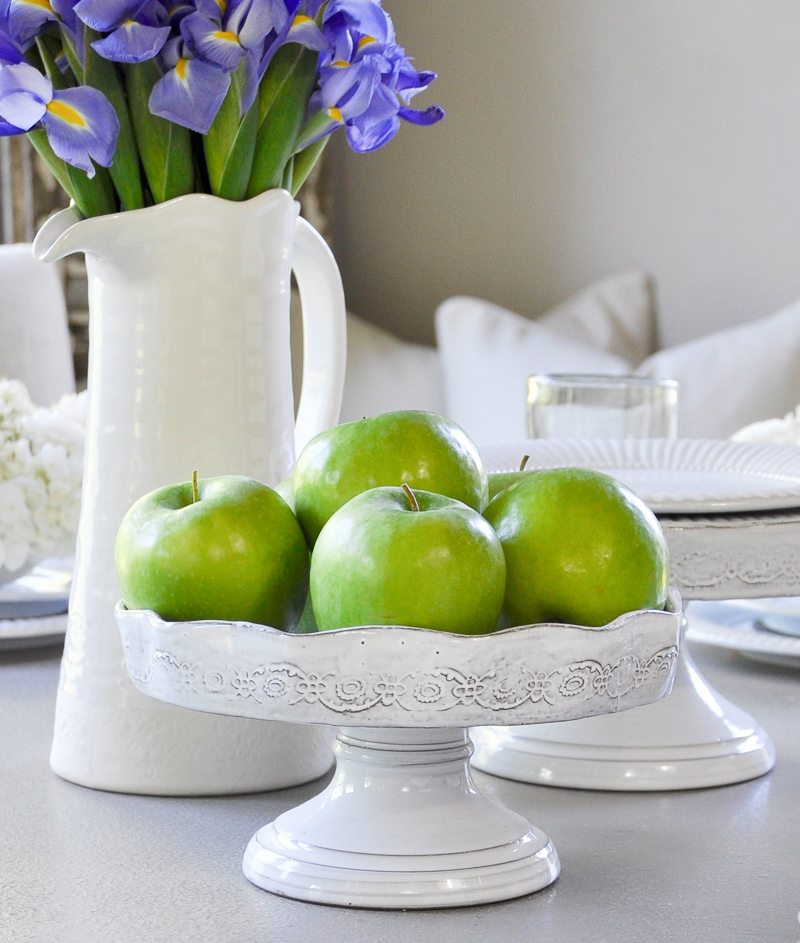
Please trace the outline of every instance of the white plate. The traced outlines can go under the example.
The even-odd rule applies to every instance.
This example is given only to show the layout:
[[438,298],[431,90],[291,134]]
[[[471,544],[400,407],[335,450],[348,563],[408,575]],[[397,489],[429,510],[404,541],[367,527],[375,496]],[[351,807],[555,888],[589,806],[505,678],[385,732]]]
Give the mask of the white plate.
[[733,601],[715,602],[698,601],[688,604],[686,613],[688,622],[687,638],[692,641],[713,645],[738,651],[742,654],[757,660],[786,667],[800,669],[800,639],[782,635],[761,627],[753,618],[753,611]]
[[64,613],[67,609],[74,562],[72,559],[47,558],[17,578],[0,586],[0,620],[27,620]]
[[66,614],[26,619],[19,618],[0,621],[0,651],[16,649],[47,646],[63,641],[66,631],[68,618]]
[[796,596],[732,600],[734,604],[750,612],[752,618],[760,625],[767,629],[787,636],[800,637],[800,597]]
[[518,469],[522,455],[529,454],[528,468],[570,466],[595,468],[620,479],[637,493],[655,512],[665,514],[699,514],[767,510],[800,507],[800,449],[796,446],[695,439],[563,440],[538,439],[483,446],[480,451],[489,473]]

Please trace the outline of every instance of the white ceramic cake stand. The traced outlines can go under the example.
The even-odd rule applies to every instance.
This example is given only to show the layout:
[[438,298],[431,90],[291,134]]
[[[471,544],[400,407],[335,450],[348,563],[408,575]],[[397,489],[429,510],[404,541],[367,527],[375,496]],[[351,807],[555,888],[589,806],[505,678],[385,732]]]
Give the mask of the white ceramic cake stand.
[[551,624],[514,628],[486,636],[471,637],[407,627],[364,627],[297,636],[246,623],[216,622],[166,623],[149,611],[128,611],[120,603],[116,613],[129,673],[138,690],[160,700],[200,711],[271,720],[341,725],[335,747],[337,766],[333,781],[319,796],[285,813],[259,830],[247,846],[242,869],[257,886],[281,895],[320,903],[379,908],[422,908],[470,905],[517,897],[548,886],[559,875],[559,857],[547,836],[521,817],[480,794],[470,776],[468,726],[487,723],[526,724],[573,719],[640,706],[662,698],[671,688],[680,640],[680,598],[673,593],[668,612],[632,612],[599,629]]

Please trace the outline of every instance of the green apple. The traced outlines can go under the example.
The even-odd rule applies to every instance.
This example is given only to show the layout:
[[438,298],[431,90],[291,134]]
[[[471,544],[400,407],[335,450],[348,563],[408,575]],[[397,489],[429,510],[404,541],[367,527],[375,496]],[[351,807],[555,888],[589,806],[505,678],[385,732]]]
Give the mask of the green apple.
[[308,551],[301,528],[289,507],[276,492],[256,480],[242,476],[223,476],[190,483],[174,484],[157,489],[139,499],[126,513],[116,537],[115,558],[118,578],[125,604],[132,609],[152,609],[168,622],[212,619],[254,622],[290,631],[297,624],[307,596],[309,567]]
[[288,478],[283,480],[276,485],[274,489],[286,503],[294,513],[296,512],[292,479]]
[[483,514],[496,530],[505,552],[507,570],[505,613],[511,625],[558,621],[589,626],[603,626],[628,610],[664,608],[667,595],[669,550],[656,517],[634,492],[612,477],[586,468],[541,469],[522,478],[492,499]]
[[399,411],[340,425],[318,435],[307,444],[297,461],[293,476],[293,484],[297,515],[311,547],[331,515],[357,494],[375,487],[407,485],[454,498],[480,511],[488,499],[486,474],[476,447],[459,425],[430,411]]
[[326,629],[364,625],[404,625],[468,634],[484,634],[495,630],[503,602],[505,582],[505,562],[501,545],[490,525],[473,509],[455,499],[406,486],[373,488],[353,498],[330,517],[317,540],[311,562],[311,596],[318,627]]
[[492,501],[497,495],[536,470],[532,469],[526,471],[526,466],[529,459],[529,455],[524,455],[521,461],[519,469],[511,472],[496,472],[488,474],[488,502]]

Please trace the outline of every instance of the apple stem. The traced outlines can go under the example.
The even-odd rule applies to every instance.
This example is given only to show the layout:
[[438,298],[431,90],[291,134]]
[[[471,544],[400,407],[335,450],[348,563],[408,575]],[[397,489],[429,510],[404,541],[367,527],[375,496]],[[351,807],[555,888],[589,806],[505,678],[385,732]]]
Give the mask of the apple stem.
[[198,483],[197,472],[198,471],[194,470],[192,476],[192,497],[193,503],[197,503],[199,499]]
[[407,483],[403,483],[402,488],[405,492],[411,506],[411,511],[421,511],[417,500],[412,490]]
[[524,471],[529,460],[530,456],[526,454],[523,457],[520,464],[519,471]]

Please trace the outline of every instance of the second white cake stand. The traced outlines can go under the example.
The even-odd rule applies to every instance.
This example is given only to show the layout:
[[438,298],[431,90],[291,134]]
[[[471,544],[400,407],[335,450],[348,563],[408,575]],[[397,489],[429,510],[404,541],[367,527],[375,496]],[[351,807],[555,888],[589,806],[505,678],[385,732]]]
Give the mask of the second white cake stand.
[[567,724],[543,724],[535,726],[484,727],[470,731],[476,748],[472,762],[478,769],[513,780],[552,786],[622,791],[679,790],[724,785],[748,780],[766,774],[775,764],[775,752],[771,739],[753,717],[720,695],[702,676],[684,645],[677,665],[673,690],[669,698],[620,715],[578,719]]
[[[507,471],[516,453],[530,454],[529,468],[577,465],[605,471],[637,486],[659,516],[670,551],[670,579],[686,600],[739,598],[800,593],[800,573],[796,549],[800,541],[800,511],[782,509],[784,503],[796,502],[800,493],[800,450],[787,446],[762,446],[720,440],[535,440],[483,450],[488,467]],[[476,750],[472,764],[486,772],[519,781],[555,786],[624,791],[676,790],[718,786],[747,780],[766,774],[776,762],[773,741],[754,718],[719,694],[702,676],[684,646],[677,668],[674,689],[669,699],[617,717],[589,718],[554,726],[487,728],[471,731]],[[749,506],[776,509],[747,512]]]
[[248,880],[273,893],[319,903],[382,908],[425,908],[470,905],[517,897],[545,887],[559,875],[559,856],[547,836],[523,818],[480,794],[469,773],[471,747],[467,727],[487,723],[524,724],[559,721],[624,710],[651,703],[669,693],[677,661],[681,617],[679,596],[671,595],[669,611],[629,613],[600,629],[560,625],[518,627],[487,636],[470,637],[407,627],[366,627],[295,636],[254,624],[222,622],[166,623],[150,611],[129,611],[119,604],[116,613],[129,673],[139,691],[161,700],[199,711],[272,720],[341,725],[335,745],[337,769],[325,791],[264,826],[249,841],[242,866]]

